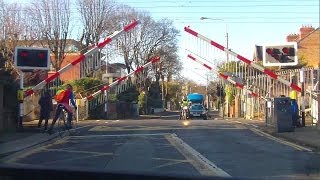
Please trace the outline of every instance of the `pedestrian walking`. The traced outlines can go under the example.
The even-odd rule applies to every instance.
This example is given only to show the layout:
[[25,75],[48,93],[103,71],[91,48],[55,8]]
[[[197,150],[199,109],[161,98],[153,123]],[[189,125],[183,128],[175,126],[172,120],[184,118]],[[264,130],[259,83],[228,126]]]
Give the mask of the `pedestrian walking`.
[[38,103],[40,106],[40,115],[38,124],[38,128],[41,128],[41,126],[43,119],[45,120],[44,129],[45,130],[47,130],[48,124],[48,119],[49,121],[51,111],[53,111],[53,108],[52,97],[48,91],[46,91],[41,97],[38,102]]

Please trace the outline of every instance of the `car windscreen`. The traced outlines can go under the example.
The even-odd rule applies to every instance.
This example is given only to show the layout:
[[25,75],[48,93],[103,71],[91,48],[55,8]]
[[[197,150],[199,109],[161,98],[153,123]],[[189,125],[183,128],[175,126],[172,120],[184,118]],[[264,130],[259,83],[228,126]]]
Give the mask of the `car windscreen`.
[[204,109],[202,105],[194,105],[190,108],[193,110],[203,110]]

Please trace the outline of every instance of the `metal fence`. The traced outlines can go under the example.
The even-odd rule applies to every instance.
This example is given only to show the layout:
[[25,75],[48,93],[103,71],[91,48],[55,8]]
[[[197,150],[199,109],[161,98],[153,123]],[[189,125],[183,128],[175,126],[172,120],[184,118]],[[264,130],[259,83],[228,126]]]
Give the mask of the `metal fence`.
[[[263,97],[268,98],[283,96],[289,97],[292,90],[290,87],[276,81],[258,71],[253,69],[249,67],[246,67],[246,73],[242,72],[238,73],[240,78],[247,88],[252,90]],[[320,68],[315,69],[313,68],[306,68],[302,69],[297,69],[285,70],[275,73],[285,79],[291,82],[301,85],[300,81],[301,75],[300,71],[304,71],[303,72],[305,87],[305,98],[306,112],[311,111],[312,103],[314,107],[315,104],[312,99],[312,94],[320,91]],[[261,98],[256,98],[252,97],[243,90],[236,90],[235,95],[236,93],[241,100],[240,109],[239,116],[241,115],[248,118],[264,118],[265,112],[265,99]],[[299,107],[301,107],[301,93],[297,92],[297,99]],[[310,115],[312,113],[307,113]]]

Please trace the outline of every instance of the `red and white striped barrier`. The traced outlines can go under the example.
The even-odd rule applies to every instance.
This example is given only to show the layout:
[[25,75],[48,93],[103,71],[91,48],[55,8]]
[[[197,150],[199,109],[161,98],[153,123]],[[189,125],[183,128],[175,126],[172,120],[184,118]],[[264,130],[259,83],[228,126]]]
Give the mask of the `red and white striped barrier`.
[[82,54],[76,59],[72,62],[68,64],[58,71],[56,72],[52,75],[35,86],[31,89],[27,90],[25,93],[26,96],[30,96],[32,94],[37,90],[39,90],[41,89],[50,82],[55,79],[63,73],[70,69],[75,65],[83,61],[89,56],[96,52],[111,42],[111,41],[119,36],[124,33],[129,31],[135,27],[139,24],[139,21],[137,20],[126,26],[120,31],[117,31],[113,34],[109,36],[103,41],[93,46],[90,50],[83,54]]
[[[237,88],[244,89],[244,85],[240,83],[237,82],[231,78],[231,77],[220,72],[220,73],[214,70],[212,67],[198,59],[194,57],[190,54],[188,54],[187,57],[196,62],[204,66],[204,67],[217,74],[224,79],[228,81],[237,87]],[[259,97],[265,99],[261,96],[260,96],[252,91],[248,89],[245,89],[248,93],[255,97]]]
[[105,91],[107,91],[112,87],[120,83],[125,80],[130,76],[132,75],[136,75],[143,71],[144,69],[153,64],[159,61],[160,59],[160,57],[156,57],[154,58],[149,62],[142,66],[137,68],[135,71],[133,71],[125,76],[118,78],[117,80],[110,84],[105,86],[101,89],[91,95],[84,98],[83,99],[91,100],[99,94]]
[[262,66],[261,66],[242,56],[228,49],[216,42],[192,30],[188,27],[185,27],[184,30],[190,34],[205,41],[219,49],[237,58],[247,64],[255,68],[274,79],[286,85],[299,92],[301,92],[301,88],[297,85],[286,80],[276,74],[271,70]]

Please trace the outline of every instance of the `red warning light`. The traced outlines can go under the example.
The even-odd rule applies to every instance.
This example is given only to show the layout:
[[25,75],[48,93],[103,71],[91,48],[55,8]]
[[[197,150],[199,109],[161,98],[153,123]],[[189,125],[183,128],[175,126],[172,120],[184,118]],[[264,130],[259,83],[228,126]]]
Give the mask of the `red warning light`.
[[24,58],[28,56],[28,53],[26,51],[22,51],[20,54],[20,56]]
[[267,48],[266,50],[267,54],[271,55],[273,52],[274,51],[270,48]]
[[37,57],[40,59],[44,59],[45,58],[45,54],[43,53],[38,53]]
[[289,54],[289,48],[285,47],[283,49],[282,47],[282,52],[286,54]]

